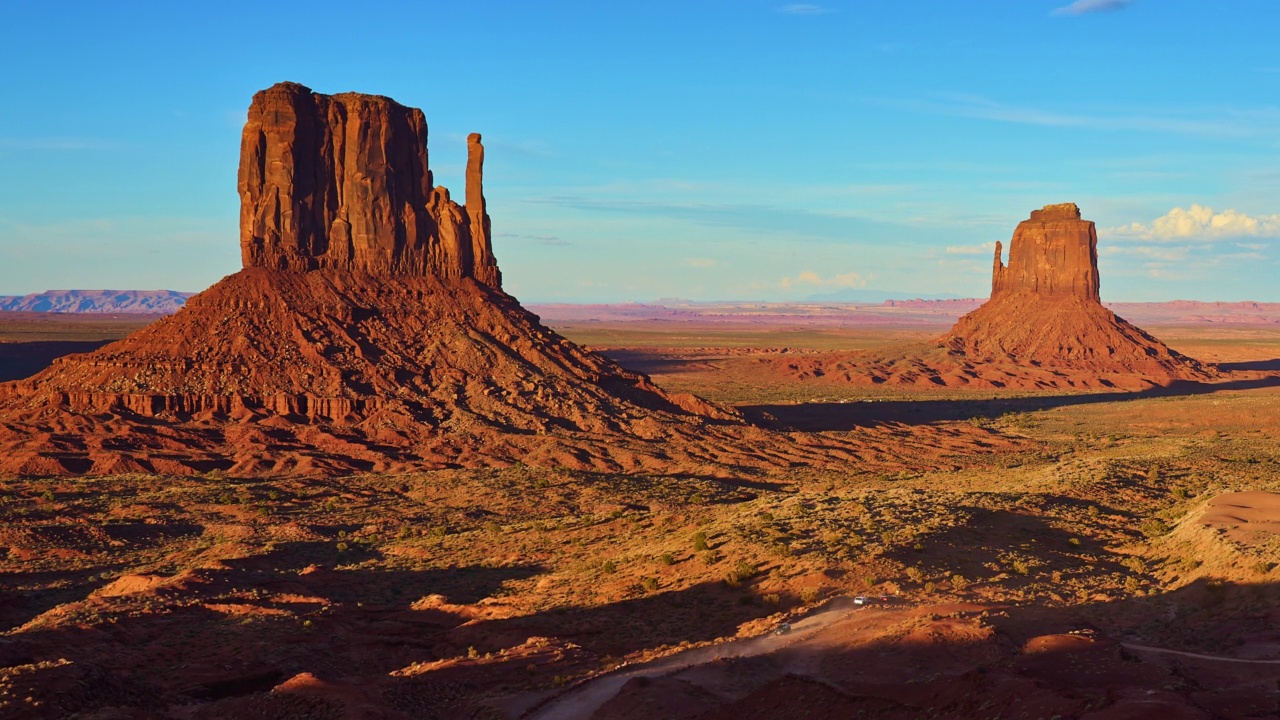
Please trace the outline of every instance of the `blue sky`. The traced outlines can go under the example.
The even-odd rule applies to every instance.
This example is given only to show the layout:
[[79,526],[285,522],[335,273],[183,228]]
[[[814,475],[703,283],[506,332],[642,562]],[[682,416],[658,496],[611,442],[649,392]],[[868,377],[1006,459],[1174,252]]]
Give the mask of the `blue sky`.
[[436,181],[461,191],[466,133],[479,130],[487,141],[486,187],[498,256],[509,290],[522,300],[793,299],[849,290],[883,290],[909,294],[979,296],[988,292],[991,251],[1033,207],[1074,200],[1099,227],[1104,300],[1280,300],[1280,6],[1272,0],[984,0],[834,0],[806,4],[744,0],[625,3],[568,1],[340,3],[7,3],[0,32],[0,61],[7,70],[0,124],[0,295],[64,288],[202,289],[238,268],[236,170],[240,128],[252,93],[281,80],[299,81],[321,92],[359,91],[385,94],[426,112]]

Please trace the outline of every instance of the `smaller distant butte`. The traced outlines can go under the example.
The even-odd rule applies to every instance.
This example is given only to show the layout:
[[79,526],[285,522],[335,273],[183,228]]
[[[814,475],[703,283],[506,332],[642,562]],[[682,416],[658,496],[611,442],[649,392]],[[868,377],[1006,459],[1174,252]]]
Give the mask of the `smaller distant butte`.
[[1002,263],[1002,243],[996,242],[991,297],[985,304],[961,318],[949,332],[932,344],[865,353],[820,353],[770,358],[763,361],[773,372],[825,381],[873,385],[1039,389],[1139,389],[1167,385],[1179,380],[1205,380],[1217,374],[1214,369],[1181,354],[1104,307],[1100,300],[1096,224],[1083,219],[1074,202],[1044,206],[1018,225],[1009,246],[1008,264]]

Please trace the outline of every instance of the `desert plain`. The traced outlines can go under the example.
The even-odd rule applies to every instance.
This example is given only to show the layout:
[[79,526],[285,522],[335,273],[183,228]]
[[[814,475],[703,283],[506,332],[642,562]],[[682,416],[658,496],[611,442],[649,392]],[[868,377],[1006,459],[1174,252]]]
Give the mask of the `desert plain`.
[[[485,150],[480,133],[466,136],[465,195],[458,201],[431,174],[424,113],[379,95],[319,93],[287,81],[253,95],[242,134],[239,171],[241,268],[197,295],[93,292],[14,300],[18,310],[0,313],[0,714],[7,718],[595,718],[1264,718],[1277,714],[1280,679],[1280,486],[1275,438],[1280,430],[1280,312],[1272,305],[1180,302],[1107,307],[1101,299],[1096,226],[1070,201],[1035,209],[1014,228],[1007,256],[995,242],[990,299],[848,305],[807,302],[525,307],[503,287],[483,185]],[[180,308],[164,316],[30,311],[109,305]]]
[[[1187,356],[1229,369],[1229,377],[1133,392],[857,386],[758,370],[761,360],[835,350],[896,348],[945,334],[954,316],[868,306],[534,307],[550,328],[648,375],[660,386],[728,405],[773,431],[857,442],[860,460],[829,467],[615,473],[533,465],[320,477],[234,477],[225,473],[8,478],[1,484],[0,707],[6,717],[342,718],[941,717],[1272,717],[1277,710],[1280,530],[1276,437],[1280,429],[1280,324],[1257,314],[1241,322],[1147,305],[1147,330]],[[3,315],[3,347],[78,351],[151,322],[152,316]]]

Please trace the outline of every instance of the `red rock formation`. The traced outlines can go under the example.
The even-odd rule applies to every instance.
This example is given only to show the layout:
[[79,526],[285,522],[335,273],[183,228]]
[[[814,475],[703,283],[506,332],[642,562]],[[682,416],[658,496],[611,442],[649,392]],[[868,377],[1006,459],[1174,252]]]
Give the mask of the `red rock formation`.
[[1000,243],[996,250],[992,297],[987,303],[961,318],[942,342],[945,347],[972,360],[987,362],[1010,362],[1027,366],[1067,368],[1078,373],[1143,376],[1161,384],[1173,379],[1204,376],[1205,368],[1107,310],[1100,302],[1095,223],[1083,220],[1076,204],[1048,205],[1018,225],[1011,242],[1008,267],[1000,263]]
[[240,178],[244,269],[194,297],[177,313],[89,354],[66,356],[30,379],[0,385],[0,475],[226,470],[235,474],[334,473],[530,463],[617,471],[676,466],[695,473],[717,464],[793,464],[854,457],[847,444],[796,446],[744,423],[737,413],[686,395],[669,395],[638,374],[555,335],[499,288],[500,276],[489,245],[489,221],[482,192],[483,149],[478,135],[470,136],[466,207],[451,202],[446,189],[431,185],[422,112],[373,95],[319,95],[295,84],[282,84],[255,95],[245,126]]
[[1010,243],[1009,262],[1007,267],[1001,263],[1002,245],[997,240],[992,285],[992,298],[1007,294],[1027,292],[1046,298],[1071,295],[1086,301],[1100,302],[1097,263],[1097,237],[1094,222],[1082,220],[1079,209],[1074,203],[1045,206],[1042,210],[1032,211],[1030,218],[1019,224]]
[[1095,223],[1083,220],[1076,205],[1068,203],[1043,207],[1018,225],[1010,244],[1008,266],[1001,262],[1002,243],[996,243],[991,299],[960,319],[949,333],[932,345],[869,353],[832,353],[771,360],[770,367],[790,375],[833,382],[879,385],[1002,387],[1029,389],[1068,388],[1112,388],[1139,389],[1183,379],[1205,379],[1215,371],[1177,352],[1107,309],[1100,302]]
[[324,96],[295,83],[281,83],[254,95],[243,132],[238,183],[241,200],[241,247],[244,266],[286,270],[345,269],[381,274],[433,275],[444,278],[472,277],[494,288],[501,285],[489,242],[489,219],[485,211],[481,182],[482,145],[478,134],[470,138],[466,209],[451,201],[447,188],[434,186],[428,163],[427,126],[422,112],[385,97],[352,93]]

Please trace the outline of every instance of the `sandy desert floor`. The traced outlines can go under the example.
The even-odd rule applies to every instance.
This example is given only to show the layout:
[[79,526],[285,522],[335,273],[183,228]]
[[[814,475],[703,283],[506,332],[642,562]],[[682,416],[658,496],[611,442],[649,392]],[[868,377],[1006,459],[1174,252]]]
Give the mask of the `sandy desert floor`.
[[[705,476],[614,475],[532,466],[324,479],[141,476],[0,480],[0,716],[20,718],[247,718],[786,717],[799,707],[811,718],[1022,717],[1154,718],[1273,717],[1279,709],[1280,655],[1280,502],[1280,329],[1264,325],[1146,327],[1179,351],[1236,371],[1222,380],[1136,393],[1033,393],[833,387],[755,373],[758,357],[778,352],[873,348],[936,337],[946,325],[780,328],[768,323],[551,322],[563,334],[651,375],[659,385],[737,406],[761,424],[816,435],[876,432],[886,454],[924,428],[978,437],[941,457]],[[1,327],[0,372],[26,373],[36,350],[53,355],[117,336],[133,321],[96,318],[62,326],[27,316]]]

